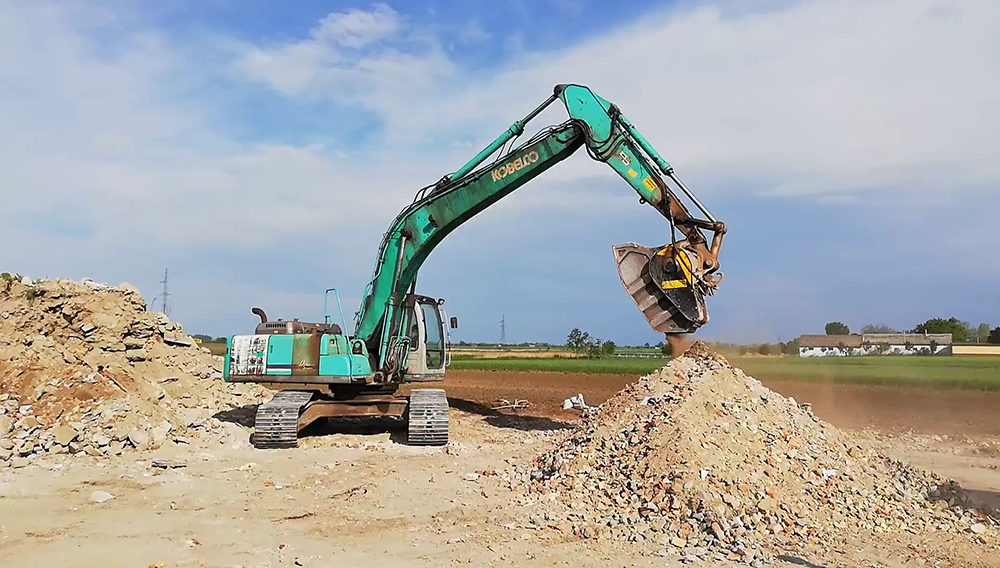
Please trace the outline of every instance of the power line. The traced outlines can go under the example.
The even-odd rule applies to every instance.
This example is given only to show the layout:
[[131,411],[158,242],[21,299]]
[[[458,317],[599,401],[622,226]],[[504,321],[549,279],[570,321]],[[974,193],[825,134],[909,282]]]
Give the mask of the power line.
[[502,345],[506,344],[506,332],[505,317],[503,314],[500,323],[501,327],[500,344]]

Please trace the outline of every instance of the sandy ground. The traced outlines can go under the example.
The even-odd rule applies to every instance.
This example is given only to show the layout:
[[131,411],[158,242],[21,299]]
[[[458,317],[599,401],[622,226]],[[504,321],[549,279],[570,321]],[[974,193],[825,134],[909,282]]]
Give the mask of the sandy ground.
[[[172,446],[103,461],[86,458],[47,458],[47,466],[0,470],[0,566],[160,567],[193,566],[681,566],[676,557],[661,558],[657,550],[639,545],[598,545],[556,532],[526,529],[528,512],[515,507],[491,475],[467,482],[467,473],[504,469],[509,462],[531,460],[552,436],[575,421],[576,414],[558,409],[562,399],[579,391],[594,405],[615,392],[629,378],[554,374],[454,372],[446,385],[452,398],[452,444],[446,448],[414,448],[402,445],[403,432],[395,422],[336,423],[312,428],[297,450],[257,451],[247,445],[248,429],[233,425],[235,435],[212,445]],[[835,386],[811,393],[796,384],[770,386],[803,402],[812,402],[817,414],[843,428],[880,428],[902,458],[954,478],[986,500],[999,504],[1000,478],[999,425],[989,417],[997,399],[981,393],[925,393]],[[859,544],[834,566],[934,566],[898,555],[877,542]],[[533,406],[519,416],[489,410],[496,398],[527,398]],[[176,459],[185,466],[166,470],[151,467],[152,458]],[[89,500],[94,491],[106,491],[115,497],[100,505]],[[777,561],[776,566],[810,565]]]

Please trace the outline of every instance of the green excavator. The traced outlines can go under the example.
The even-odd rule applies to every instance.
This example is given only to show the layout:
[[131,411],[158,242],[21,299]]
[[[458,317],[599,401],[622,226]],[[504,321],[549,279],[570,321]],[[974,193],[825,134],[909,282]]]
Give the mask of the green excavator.
[[[412,203],[395,218],[381,242],[374,273],[356,317],[353,335],[348,335],[337,290],[326,290],[323,324],[291,320],[270,321],[260,308],[252,310],[260,319],[254,334],[229,337],[223,375],[227,382],[257,382],[277,391],[272,400],[258,407],[252,443],[259,448],[295,448],[300,430],[323,417],[363,417],[392,416],[406,420],[408,443],[415,445],[448,444],[449,405],[443,389],[411,388],[409,396],[399,394],[403,384],[442,381],[449,365],[449,331],[458,327],[457,319],[446,317],[443,300],[415,293],[418,272],[432,250],[450,233],[471,218],[583,147],[593,159],[609,164],[638,194],[640,203],[650,205],[669,221],[670,242],[654,248],[631,243],[612,246],[622,283],[652,328],[670,340],[701,328],[709,319],[705,300],[722,281],[718,256],[726,230],[676,176],[673,169],[614,105],[583,85],[557,85],[552,95],[455,172],[420,190]],[[564,104],[570,119],[542,129],[527,141],[508,150],[504,149],[524,133],[526,124],[558,99]],[[668,183],[669,180],[706,218],[694,218]],[[341,324],[334,323],[328,307],[331,292],[336,300]],[[710,244],[703,231],[712,232]]]

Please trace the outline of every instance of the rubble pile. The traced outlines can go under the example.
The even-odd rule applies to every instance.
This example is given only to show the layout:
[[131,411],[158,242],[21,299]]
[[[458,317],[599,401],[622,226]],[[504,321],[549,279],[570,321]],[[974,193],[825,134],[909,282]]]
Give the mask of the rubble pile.
[[226,384],[221,380],[222,358],[211,355],[163,314],[147,311],[143,297],[127,283],[114,288],[90,281],[46,280],[28,284],[9,276],[0,280],[0,466],[24,467],[39,455],[66,453],[100,456],[115,455],[134,448],[149,448],[165,443],[190,443],[192,438],[208,437],[224,428],[212,414],[261,401],[265,395],[262,387]]
[[579,537],[644,542],[665,554],[673,551],[692,562],[700,558],[722,558],[754,564],[764,564],[770,552],[808,545],[826,546],[879,532],[920,534],[941,531],[982,541],[994,538],[992,518],[970,507],[959,486],[894,460],[847,432],[842,432],[814,416],[809,408],[770,390],[699,344],[691,352],[632,384],[599,407],[585,411],[583,422],[533,463],[510,468],[505,481],[538,513],[532,523],[574,533]]

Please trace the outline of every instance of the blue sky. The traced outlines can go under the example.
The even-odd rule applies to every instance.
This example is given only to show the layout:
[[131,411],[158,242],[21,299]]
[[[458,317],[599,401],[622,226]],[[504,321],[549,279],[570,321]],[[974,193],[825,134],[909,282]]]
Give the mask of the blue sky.
[[[857,328],[871,322],[907,328],[932,316],[1000,324],[995,221],[999,209],[1000,43],[990,25],[1000,16],[1000,6],[984,0],[632,2],[620,6],[568,0],[488,2],[294,2],[213,0],[164,3],[106,0],[95,2],[6,2],[0,8],[0,189],[8,230],[18,244],[0,251],[0,271],[136,284],[151,301],[165,266],[171,270],[172,316],[193,333],[234,334],[252,329],[254,304],[276,317],[321,318],[323,289],[338,286],[350,319],[373,267],[381,233],[417,189],[454,170],[563,82],[583,82],[620,106],[730,231],[721,257],[726,279],[709,304],[712,320],[700,335],[723,341],[773,341],[818,332],[834,318]],[[611,170],[579,153],[460,228],[433,253],[420,277],[420,292],[446,298],[449,313],[462,319],[456,339],[496,341],[505,315],[509,341],[561,341],[573,326],[618,343],[658,342],[617,280],[610,246],[629,241],[652,245],[668,241],[663,222]],[[536,119],[535,127],[562,121],[565,111],[554,107]]]

